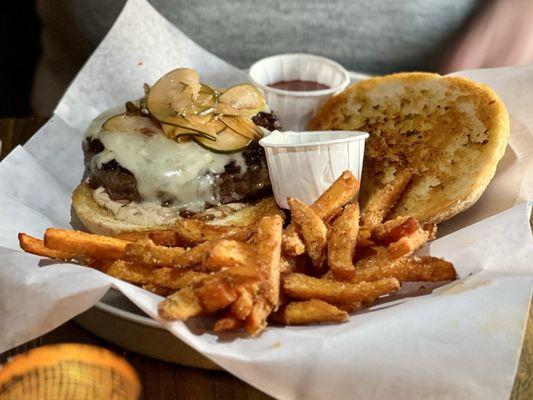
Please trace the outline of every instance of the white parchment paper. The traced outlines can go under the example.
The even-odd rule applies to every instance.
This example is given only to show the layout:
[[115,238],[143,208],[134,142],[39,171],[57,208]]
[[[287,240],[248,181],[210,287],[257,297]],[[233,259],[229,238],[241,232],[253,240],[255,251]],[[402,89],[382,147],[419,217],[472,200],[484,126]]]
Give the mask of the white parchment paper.
[[[271,395],[283,399],[388,399],[446,398],[451,399],[505,399],[509,396],[515,376],[533,284],[533,242],[529,221],[532,206],[525,200],[533,198],[533,117],[529,113],[533,104],[533,65],[525,67],[465,72],[460,74],[490,84],[502,97],[511,114],[512,130],[510,145],[488,190],[474,207],[441,227],[441,232],[454,232],[432,243],[425,252],[454,261],[461,279],[441,287],[414,291],[409,285],[393,298],[351,317],[349,322],[339,325],[302,327],[270,327],[259,338],[249,339],[238,335],[222,339],[194,324],[160,322],[176,336],[235,375]],[[222,86],[246,80],[246,75],[199,47],[163,18],[145,0],[130,0],[115,25],[67,91],[54,116],[25,146],[16,148],[0,165],[0,352],[44,334],[95,304],[110,287],[115,287],[150,316],[157,319],[158,296],[90,269],[66,263],[58,263],[20,252],[16,234],[21,231],[40,237],[46,228],[78,226],[70,211],[70,194],[81,178],[83,171],[81,135],[89,121],[105,109],[141,95],[143,82],[150,83],[169,70],[179,66],[193,66],[207,82]]]

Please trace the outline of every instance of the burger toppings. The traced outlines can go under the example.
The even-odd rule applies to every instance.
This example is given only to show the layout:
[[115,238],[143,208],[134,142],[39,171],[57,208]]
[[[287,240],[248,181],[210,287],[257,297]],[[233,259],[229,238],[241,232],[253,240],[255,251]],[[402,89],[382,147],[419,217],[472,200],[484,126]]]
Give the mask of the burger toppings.
[[[129,220],[149,209],[164,208],[164,216],[185,213],[196,213],[217,205],[254,200],[270,192],[270,183],[263,149],[257,143],[264,131],[278,129],[279,125],[275,116],[265,110],[265,101],[260,91],[248,84],[237,85],[225,90],[216,90],[200,82],[197,73],[190,69],[182,68],[170,72],[157,81],[139,102],[126,102],[125,111],[112,110],[103,114],[92,123],[85,135],[84,148],[87,181],[94,190],[93,197],[120,218],[122,212]],[[146,214],[137,217],[146,219]]]
[[102,125],[102,129],[109,132],[136,132],[149,135],[150,134],[161,132],[162,130],[161,126],[151,118],[144,116],[126,113],[124,114],[119,114],[111,117]]
[[126,104],[126,113],[114,116],[104,123],[103,129],[115,132],[126,132],[148,130],[153,123],[158,124],[167,137],[178,142],[185,142],[192,139],[205,148],[215,152],[228,153],[241,151],[262,137],[262,131],[250,118],[265,108],[265,101],[261,91],[249,84],[239,84],[224,90],[216,90],[207,85],[201,83],[198,75],[193,69],[179,68],[168,73],[161,78],[150,88],[138,107],[133,101]]

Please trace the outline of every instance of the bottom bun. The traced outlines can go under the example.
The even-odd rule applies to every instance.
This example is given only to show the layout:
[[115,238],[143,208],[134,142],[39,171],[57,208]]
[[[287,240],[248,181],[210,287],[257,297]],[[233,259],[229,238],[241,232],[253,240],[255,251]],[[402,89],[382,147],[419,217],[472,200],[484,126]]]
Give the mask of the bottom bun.
[[[143,231],[151,229],[170,227],[173,225],[142,225],[122,220],[118,220],[111,211],[98,205],[93,196],[91,187],[86,183],[81,183],[74,191],[72,195],[72,205],[78,217],[87,230],[93,233],[103,235],[115,235],[126,232]],[[232,206],[222,206],[218,208],[210,209],[211,213],[201,213],[205,215],[204,219],[207,223],[215,225],[227,225],[245,227],[256,224],[263,216],[279,215],[283,217],[286,215],[277,205],[273,197],[270,196],[254,204],[248,203],[236,210],[230,208]],[[177,224],[182,217],[176,217]]]

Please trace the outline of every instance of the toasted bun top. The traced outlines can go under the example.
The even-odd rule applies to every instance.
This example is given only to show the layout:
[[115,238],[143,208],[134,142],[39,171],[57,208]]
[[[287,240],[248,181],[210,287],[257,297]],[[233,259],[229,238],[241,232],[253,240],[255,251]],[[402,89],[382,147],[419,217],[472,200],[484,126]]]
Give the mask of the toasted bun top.
[[[72,205],[77,215],[82,223],[90,232],[103,235],[115,235],[126,232],[134,232],[163,227],[165,225],[153,226],[141,225],[116,219],[112,212],[98,205],[94,199],[92,194],[92,190],[88,184],[82,182],[74,191],[72,195]],[[250,204],[238,210],[233,210],[213,216],[209,219],[208,223],[218,225],[228,225],[244,227],[257,223],[262,216],[278,214],[284,216],[283,212],[277,205],[273,197],[268,197],[255,204]]]
[[505,106],[493,90],[488,87],[464,78],[427,73],[400,73],[371,79],[354,84],[339,94],[327,100],[316,113],[309,125],[310,130],[359,130],[368,132],[370,136],[366,143],[361,191],[361,199],[363,206],[370,196],[380,186],[393,180],[396,172],[407,167],[413,174],[412,182],[390,216],[411,215],[423,222],[440,222],[448,219],[471,206],[482,194],[495,172],[497,164],[504,153],[509,133],[509,118]]

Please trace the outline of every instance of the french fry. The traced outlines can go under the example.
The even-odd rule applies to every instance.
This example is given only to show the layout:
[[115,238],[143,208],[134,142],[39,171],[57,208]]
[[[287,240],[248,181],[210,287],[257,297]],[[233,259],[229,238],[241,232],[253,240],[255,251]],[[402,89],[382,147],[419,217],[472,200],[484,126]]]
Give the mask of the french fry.
[[185,251],[181,256],[177,257],[174,261],[173,267],[184,268],[196,266],[202,264],[212,246],[212,242],[204,242],[193,247]]
[[214,242],[212,246],[208,251],[205,259],[203,263],[204,268],[213,271],[218,271],[226,268],[240,266],[246,266],[252,263],[254,257],[251,245],[234,240],[221,239]]
[[202,305],[193,287],[192,286],[188,286],[170,295],[164,300],[159,303],[158,310],[161,317],[168,320],[186,320],[191,317],[201,315],[204,310]]
[[126,257],[130,260],[150,265],[167,266],[175,268],[187,268],[197,266],[202,264],[212,244],[211,242],[206,242],[198,245],[188,250],[179,247],[171,248],[156,245],[148,239],[139,241],[134,243],[128,243],[126,247]]
[[393,278],[386,278],[373,282],[364,282],[356,283],[335,281],[333,280],[316,278],[301,274],[295,273],[284,276],[283,285],[284,291],[290,296],[301,300],[319,299],[334,304],[341,304],[353,302],[366,301],[391,293],[399,289],[400,285],[397,279]]
[[234,303],[231,306],[231,311],[234,317],[243,320],[247,318],[250,314],[253,306],[254,298],[257,292],[257,285],[250,285],[246,287],[237,288],[237,292],[238,296]]
[[324,223],[327,225],[333,225],[334,221],[341,215],[343,211],[343,207],[339,207],[331,213],[328,217],[323,219]]
[[260,221],[257,227],[257,232],[255,236],[256,263],[266,283],[263,287],[264,298],[270,303],[272,309],[277,309],[279,302],[280,284],[281,262],[282,226],[283,221],[281,217],[277,216],[273,217],[263,217]]
[[160,296],[165,297],[169,296],[170,295],[175,292],[175,290],[165,287],[159,286],[152,284],[146,284],[141,286],[144,289]]
[[164,287],[177,290],[189,285],[199,283],[209,278],[210,274],[202,272],[189,270],[185,271],[170,267],[164,267],[153,270],[150,277],[150,283]]
[[45,233],[44,240],[45,246],[51,249],[57,250],[76,255],[100,259],[121,259],[125,258],[125,249],[128,242],[124,240],[115,238],[91,234],[79,231],[59,229],[55,228],[48,228]]
[[[371,267],[375,265],[380,265],[392,262],[388,255],[387,251],[387,247],[381,246],[373,246],[371,247],[363,248],[357,254],[355,266],[356,270]],[[364,256],[360,258],[360,256]]]
[[261,280],[263,273],[258,267],[255,263],[253,264],[243,265],[239,265],[225,269],[221,271],[224,275],[229,276],[240,279],[240,281],[249,283]]
[[309,207],[299,200],[289,197],[288,202],[291,212],[292,222],[296,227],[304,242],[306,249],[315,269],[320,270],[324,263],[326,255],[327,229],[324,223],[318,215]]
[[61,250],[54,250],[47,248],[42,240],[33,237],[24,233],[19,233],[18,235],[19,245],[21,249],[29,253],[40,256],[63,261],[68,261],[73,259],[78,258],[78,256]]
[[[327,220],[333,215],[342,207],[353,199],[357,193],[360,185],[358,181],[350,171],[344,171],[338,179],[311,205],[311,209],[323,220]],[[286,255],[295,256],[302,254],[305,250],[305,246],[296,231],[296,227],[292,223],[285,229],[283,240],[283,250]]]
[[280,273],[287,273],[296,272],[295,270],[296,266],[295,257],[289,257],[285,255],[282,254],[281,259]]
[[191,251],[197,248],[203,247],[207,248],[206,253],[201,265],[202,269],[215,272],[219,271],[224,273],[225,275],[239,278],[242,282],[244,280],[253,281],[260,280],[262,275],[264,276],[266,272],[260,270],[257,260],[258,259],[256,250],[252,244],[244,242],[239,242],[232,239],[220,239],[220,240],[209,242],[205,242],[190,250]]
[[319,216],[319,218],[327,220],[332,215],[341,207],[342,207],[351,201],[357,193],[359,189],[360,183],[350,171],[344,171],[338,179],[311,205],[312,210]]
[[371,238],[371,233],[366,227],[360,226],[359,227],[359,228],[357,240],[357,247],[361,248],[373,246],[375,244],[373,240]]
[[215,323],[213,329],[216,333],[217,332],[231,331],[239,329],[242,325],[243,321],[237,318],[229,312],[228,314],[223,317],[219,318]]
[[361,225],[364,226],[372,232],[383,220],[390,211],[397,203],[407,187],[411,179],[412,175],[410,171],[405,169],[398,172],[396,178],[390,183],[385,185],[371,196],[361,216]]
[[377,254],[382,252],[388,258],[385,247],[372,245],[372,246],[363,247],[359,247],[355,255],[354,262],[356,264],[356,268],[358,268],[358,262],[365,262],[362,260],[372,259],[377,256]]
[[387,221],[376,227],[372,233],[372,237],[377,244],[386,245],[398,241],[405,236],[411,235],[422,227],[414,217],[405,216],[401,216],[391,220]]
[[369,263],[364,267],[360,268],[356,268],[356,274],[349,280],[352,282],[367,282],[374,281],[385,278],[395,278],[402,282],[416,281],[435,282],[451,280],[456,279],[456,272],[452,263],[440,258],[426,256],[422,257],[404,257],[392,261],[381,258],[381,261],[377,261],[373,263]]
[[217,278],[205,280],[199,287],[194,290],[203,307],[208,312],[214,312],[224,308],[234,302],[237,298],[237,291],[230,282],[222,277],[217,277]]
[[182,265],[177,266],[176,260],[180,258],[185,253],[185,249],[178,247],[168,247],[156,245],[151,239],[142,239],[132,243],[128,243],[125,249],[125,253],[128,259],[148,265],[170,266],[183,267]]
[[355,274],[355,268],[353,262],[356,246],[358,240],[359,222],[359,208],[358,203],[347,205],[341,215],[335,221],[331,230],[327,250],[327,255],[328,265],[334,276],[340,279],[348,279]]
[[272,319],[277,322],[288,325],[299,325],[323,323],[337,323],[346,321],[348,317],[348,313],[324,301],[316,299],[312,299],[307,301],[297,301],[291,302],[283,306],[274,314],[272,314]]
[[177,221],[174,229],[179,238],[188,245],[193,246],[208,241],[218,240],[224,238],[244,241],[248,239],[252,234],[250,230],[245,228],[230,226],[212,225],[200,220],[182,218]]
[[282,253],[281,262],[281,274],[296,272],[300,272],[305,273],[303,272],[308,271],[313,267],[309,265],[309,261],[308,257],[304,255],[293,257],[288,256]]
[[[337,308],[350,314],[358,311],[363,308],[363,302],[359,301],[354,301],[356,302],[349,302],[338,304],[336,306]],[[365,304],[369,305],[375,301],[375,297],[374,299],[370,299],[365,302]]]
[[295,257],[304,253],[305,251],[305,246],[302,240],[299,236],[294,225],[291,223],[285,230],[283,237],[283,250],[284,254],[289,255],[287,256]]
[[[207,277],[192,279],[190,284],[182,288],[162,302],[161,306],[164,310],[161,315],[167,319],[186,319],[191,316],[214,312],[224,308],[230,305],[236,301],[238,297],[239,289],[248,285],[253,285],[257,280],[251,279],[247,277],[235,276],[229,275],[224,271],[215,273],[205,274]],[[178,310],[181,307],[185,307],[183,311]]]
[[255,337],[265,329],[267,324],[267,319],[272,311],[272,307],[266,299],[260,296],[259,295],[254,303],[250,314],[245,321],[245,329],[250,336]]
[[149,239],[153,241],[156,245],[171,247],[179,247],[184,244],[180,241],[175,231],[171,229],[158,229],[154,230],[150,230],[137,232],[128,232],[113,236],[114,237],[132,242],[135,242],[144,239]]
[[116,260],[110,263],[94,262],[88,265],[117,278],[135,284],[142,284],[158,286],[176,290],[180,289],[188,285],[198,283],[210,276],[206,273],[188,270],[182,270],[170,267],[166,267],[158,268],[133,262],[122,260]]
[[109,275],[133,284],[141,285],[146,284],[152,284],[154,283],[151,278],[151,274],[156,269],[153,267],[122,260],[117,260],[113,261],[107,260],[102,261],[98,260],[89,264],[92,268],[96,268]]
[[416,250],[425,244],[429,239],[429,232],[425,230],[419,226],[419,228],[413,232],[401,238],[397,241],[389,244],[387,248],[387,251],[390,259],[394,259],[412,254]]

